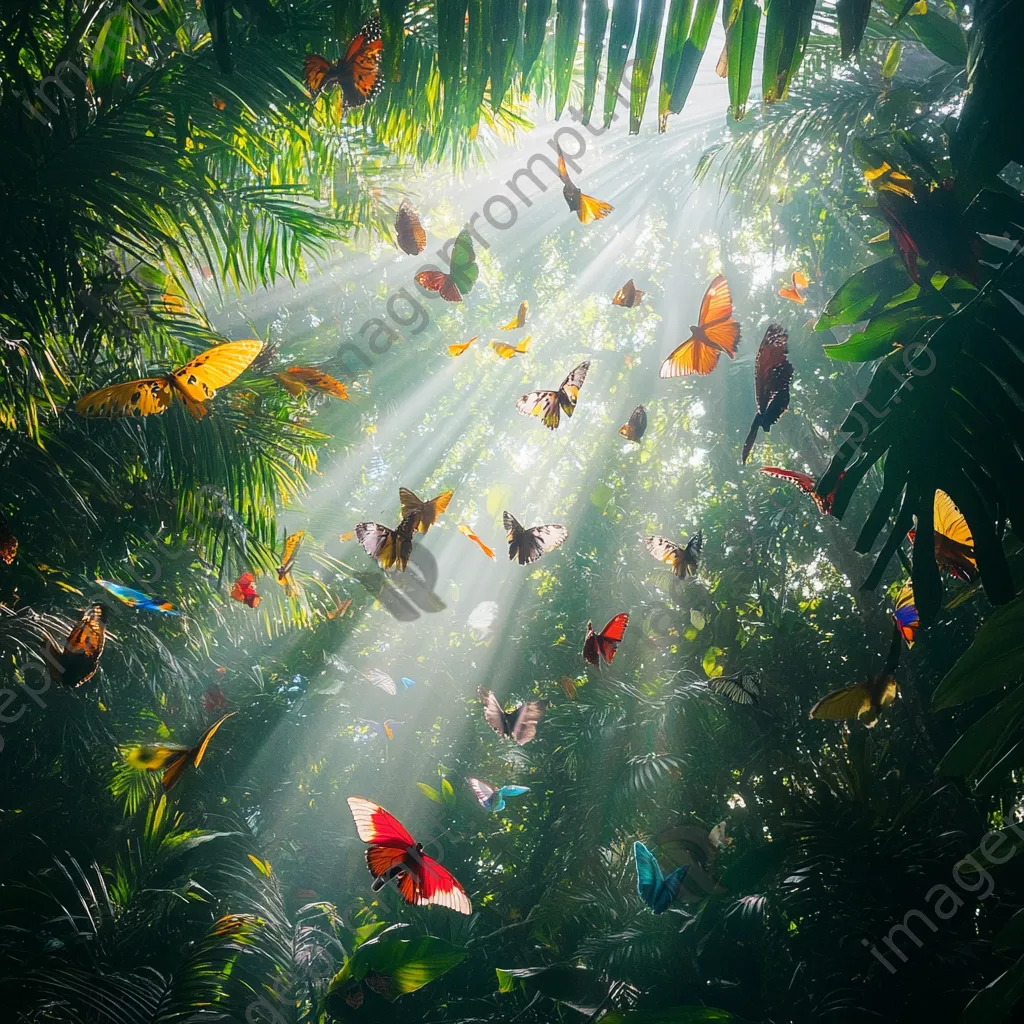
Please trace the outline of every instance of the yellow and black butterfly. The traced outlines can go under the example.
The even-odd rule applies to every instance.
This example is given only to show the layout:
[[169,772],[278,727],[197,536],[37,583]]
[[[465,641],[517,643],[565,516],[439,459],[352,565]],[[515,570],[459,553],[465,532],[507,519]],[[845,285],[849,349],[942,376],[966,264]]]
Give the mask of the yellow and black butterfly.
[[413,523],[413,530],[425,534],[437,520],[438,516],[446,510],[453,496],[453,490],[448,490],[428,501],[423,501],[407,488],[399,487],[399,493],[402,518],[412,517]]
[[648,418],[644,405],[638,405],[631,414],[626,424],[619,428],[618,432],[628,440],[639,443],[647,430]]
[[79,687],[93,678],[104,647],[106,636],[105,622],[106,616],[104,607],[97,603],[86,610],[77,626],[71,631],[62,650],[50,641],[46,646],[45,657],[50,678],[72,688]]
[[894,629],[889,653],[881,673],[872,676],[867,680],[829,693],[815,704],[809,713],[810,719],[843,720],[861,720],[866,727],[871,728],[877,723],[881,710],[894,702],[898,692],[898,686],[894,675],[901,650],[901,632],[898,626]]
[[195,747],[188,747],[178,744],[162,744],[140,745],[129,750],[126,755],[126,760],[129,765],[137,770],[162,771],[162,786],[165,792],[171,790],[181,779],[189,763],[198,768],[202,762],[211,739],[223,723],[238,712],[230,712],[219,719],[206,730]]
[[179,369],[165,376],[148,378],[113,385],[88,393],[76,402],[75,409],[82,417],[139,417],[162,413],[169,407],[175,394],[181,398],[194,418],[202,419],[208,411],[205,403],[214,397],[216,390],[234,381],[250,364],[262,348],[262,342],[254,339],[226,343],[210,348]]
[[492,341],[491,346],[498,355],[505,359],[511,359],[517,355],[526,354],[531,340],[531,336],[526,336],[515,346],[502,342]]
[[652,556],[668,564],[675,575],[685,578],[696,575],[703,543],[703,533],[701,529],[696,534],[690,537],[685,547],[674,543],[661,536],[640,537],[642,541]]
[[365,522],[357,524],[354,531],[357,539],[367,553],[371,555],[385,571],[396,567],[399,571],[405,571],[412,551],[412,540],[415,529],[416,513],[411,513],[403,518],[394,530],[373,522]]
[[612,304],[628,308],[637,307],[646,292],[636,289],[632,278],[616,292],[612,300]]
[[277,581],[284,587],[286,596],[295,596],[298,592],[298,587],[292,573],[295,562],[306,531],[298,531],[291,535],[286,535],[281,562],[277,569]]
[[[940,568],[957,579],[969,583],[977,577],[977,564],[975,556],[973,536],[963,514],[946,493],[936,489],[933,507],[934,550],[936,562]],[[912,544],[917,531],[912,530],[907,533]]]
[[564,158],[559,148],[558,153],[558,173],[563,185],[563,195],[570,210],[576,213],[581,223],[587,224],[605,217],[613,210],[613,205],[584,194],[570,179]]
[[328,374],[316,368],[294,366],[274,375],[281,386],[293,396],[297,396],[311,390],[344,400],[348,400],[348,392],[346,386]]
[[18,539],[13,533],[9,523],[4,515],[0,512],[0,558],[5,563],[9,565],[13,562],[16,556],[18,548]]
[[525,325],[527,318],[529,306],[527,301],[523,300],[520,305],[517,315],[500,329],[507,331],[521,328]]
[[549,390],[534,391],[522,396],[516,403],[516,410],[522,414],[540,417],[548,429],[556,429],[559,425],[561,411],[569,418],[573,415],[578,399],[579,392],[585,381],[590,363],[585,361],[574,368],[562,382],[557,391]]

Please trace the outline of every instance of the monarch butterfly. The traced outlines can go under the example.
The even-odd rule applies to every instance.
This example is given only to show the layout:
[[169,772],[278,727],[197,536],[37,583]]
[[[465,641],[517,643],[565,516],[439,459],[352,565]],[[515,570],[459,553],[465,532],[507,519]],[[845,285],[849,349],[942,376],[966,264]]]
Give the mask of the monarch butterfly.
[[802,271],[794,271],[791,276],[791,286],[784,286],[778,290],[778,294],[782,297],[800,304],[805,304],[805,299],[804,292],[810,283],[809,279]]
[[383,48],[379,15],[375,13],[362,27],[349,44],[343,58],[333,65],[320,54],[306,55],[304,66],[304,75],[307,88],[314,94],[331,85],[337,85],[342,89],[343,108],[362,106],[376,97],[383,87],[384,81],[380,73]]
[[629,279],[616,293],[612,300],[612,304],[624,307],[630,308],[637,307],[644,296],[645,292],[635,288],[633,279]]
[[471,233],[464,229],[457,237],[452,249],[449,274],[433,269],[415,274],[414,281],[426,290],[438,292],[446,302],[461,302],[464,295],[471,291],[479,275],[479,268],[475,260],[475,254]]
[[563,195],[570,210],[576,213],[580,222],[586,224],[606,217],[614,208],[610,204],[586,195],[573,183],[569,177],[565,161],[560,149],[558,149],[558,173],[563,185]]
[[539,416],[547,429],[556,429],[559,425],[562,410],[568,418],[573,415],[578,399],[579,392],[585,381],[590,363],[586,361],[575,367],[566,377],[557,390],[542,390],[534,391],[520,397],[516,403],[516,410],[524,415]]
[[588,622],[585,640],[582,651],[583,658],[592,665],[599,665],[601,660],[609,664],[613,661],[618,645],[622,640],[629,621],[629,613],[619,613],[612,618],[599,634],[594,631],[592,622]]
[[76,688],[90,681],[96,672],[106,639],[105,619],[106,615],[104,607],[97,603],[85,611],[80,621],[69,634],[62,650],[57,648],[51,641],[47,643],[46,654],[51,680],[55,670],[59,675],[57,681],[69,687]]
[[531,340],[531,336],[527,336],[514,346],[503,342],[491,341],[491,347],[495,350],[496,354],[505,359],[510,359],[518,355],[526,354]]
[[542,525],[524,529],[511,513],[503,511],[503,521],[509,545],[509,560],[517,559],[520,565],[530,564],[560,545],[567,539],[568,532],[564,526],[557,524]]
[[207,414],[206,402],[215,396],[216,390],[234,381],[250,364],[262,348],[262,342],[254,339],[224,343],[208,349],[180,368],[165,376],[148,378],[108,386],[86,394],[76,402],[75,409],[82,417],[106,417],[145,416],[162,413],[169,407],[176,393],[196,420],[201,419]]
[[519,705],[512,712],[506,712],[494,694],[480,686],[478,695],[484,706],[484,717],[486,722],[499,737],[512,739],[521,747],[535,738],[537,726],[544,714],[548,704],[547,700],[529,701]]
[[277,579],[280,584],[285,587],[285,594],[290,597],[298,593],[298,587],[291,573],[306,531],[299,531],[289,536],[286,534],[281,562],[277,569]]
[[453,495],[453,490],[448,490],[425,502],[420,499],[412,492],[406,488],[400,486],[399,491],[402,518],[412,517],[412,530],[425,534],[436,521],[438,516],[444,512],[449,504]]
[[398,210],[395,223],[396,237],[400,248],[409,255],[416,255],[423,251],[426,245],[427,238],[418,215],[409,203],[407,199],[403,199]]
[[189,762],[196,768],[200,766],[211,740],[223,723],[238,712],[230,712],[211,725],[203,734],[195,748],[176,744],[160,744],[136,746],[126,754],[126,761],[137,770],[162,771],[162,786],[165,792],[169,791],[180,781]]
[[500,328],[505,331],[522,328],[526,323],[529,306],[527,301],[523,300],[520,305],[517,315],[511,320]]
[[742,449],[741,462],[746,463],[760,428],[767,433],[788,408],[791,384],[794,370],[787,357],[788,347],[788,334],[779,324],[771,323],[768,328],[759,346],[755,361],[755,395],[757,411]]
[[723,275],[718,275],[711,283],[705,293],[701,306],[697,326],[691,326],[691,337],[672,352],[662,364],[659,373],[663,379],[691,374],[706,375],[714,370],[723,352],[734,360],[740,337],[740,327],[733,317],[733,306],[727,282]]
[[275,374],[276,379],[289,394],[296,396],[312,390],[344,400],[349,398],[346,386],[328,374],[316,368],[294,366],[287,369],[283,372]]
[[631,414],[626,424],[619,428],[618,432],[628,440],[639,443],[646,432],[648,421],[646,410],[643,405],[638,405]]
[[652,556],[668,564],[675,575],[685,578],[696,575],[703,543],[703,533],[701,529],[696,534],[690,537],[685,547],[676,544],[661,536],[640,537]]
[[454,358],[459,356],[465,352],[478,338],[478,336],[474,336],[466,342],[457,344],[449,345],[448,350],[449,355]]

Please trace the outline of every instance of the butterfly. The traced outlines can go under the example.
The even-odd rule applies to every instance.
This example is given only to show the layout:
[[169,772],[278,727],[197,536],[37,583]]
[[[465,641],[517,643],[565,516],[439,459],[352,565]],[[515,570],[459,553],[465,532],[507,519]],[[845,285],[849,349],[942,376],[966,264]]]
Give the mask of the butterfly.
[[467,781],[474,792],[478,801],[483,808],[494,813],[500,813],[505,807],[505,799],[518,797],[530,792],[529,787],[512,785],[505,785],[497,788],[487,782],[468,776]]
[[761,471],[772,476],[787,480],[795,484],[812,498],[823,516],[831,514],[837,488],[842,478],[842,474],[831,492],[826,496],[818,495],[814,478],[807,474],[774,467],[762,466]]
[[251,608],[258,608],[261,598],[255,587],[255,578],[252,572],[246,572],[238,577],[231,589],[231,596],[234,600],[242,602]]
[[393,696],[397,695],[397,686],[393,678],[382,670],[374,668],[364,674],[364,678],[373,685],[387,693]]
[[708,841],[717,848],[733,846],[734,840],[726,835],[726,821],[722,821],[712,828],[708,836]]
[[120,584],[98,579],[96,583],[112,594],[128,606],[138,610],[154,611],[167,615],[181,615],[181,611],[175,611],[172,602],[161,602],[141,592]]
[[568,536],[567,528],[558,524],[536,526],[525,530],[510,512],[503,511],[503,522],[509,545],[509,560],[518,559],[519,564],[526,565],[538,560],[541,556],[564,543]]
[[560,681],[560,685],[566,697],[571,700],[575,700],[578,688],[577,681],[568,676],[563,676]]
[[894,702],[898,692],[898,686],[894,675],[901,650],[901,632],[897,625],[893,631],[892,641],[885,665],[881,673],[870,676],[868,680],[829,693],[815,704],[809,713],[810,719],[843,720],[860,719],[868,729],[876,724],[882,709]]
[[464,295],[471,291],[479,275],[479,268],[476,263],[472,237],[468,230],[463,230],[457,237],[452,250],[450,261],[450,274],[434,269],[416,273],[414,280],[424,289],[437,292],[448,302],[461,302]]
[[367,866],[374,880],[371,889],[378,892],[390,881],[395,880],[397,890],[405,902],[414,905],[438,905],[467,915],[472,912],[471,903],[460,883],[440,864],[423,853],[423,845],[416,842],[396,818],[379,805],[361,797],[352,796],[347,799],[360,839],[371,846],[365,853]]
[[412,549],[412,538],[415,531],[415,523],[416,513],[411,513],[403,518],[394,530],[373,522],[364,522],[356,525],[355,534],[357,539],[367,553],[376,559],[382,569],[389,570],[395,567],[400,571],[405,571]]
[[548,704],[547,700],[529,701],[519,705],[511,712],[506,712],[494,694],[480,686],[477,693],[484,706],[484,719],[499,737],[512,739],[521,747],[535,738],[537,726],[545,711]]
[[580,222],[586,224],[605,217],[614,209],[610,204],[584,194],[575,185],[569,177],[564,158],[559,148],[558,153],[558,174],[563,184],[563,195],[570,210],[576,213]]
[[520,305],[517,315],[511,320],[499,329],[506,331],[521,328],[525,325],[527,318],[529,305],[527,301],[523,300]]
[[18,540],[14,535],[6,518],[1,512],[0,514],[0,558],[5,563],[9,565],[13,562],[18,550]]
[[723,352],[734,360],[740,337],[740,327],[733,317],[733,306],[727,282],[723,275],[718,275],[711,283],[705,293],[700,309],[698,326],[691,326],[691,337],[672,352],[662,364],[659,373],[663,379],[691,374],[706,375],[714,370]]
[[162,413],[169,407],[176,393],[183,401],[194,419],[202,419],[207,413],[206,402],[215,396],[216,390],[234,381],[250,364],[262,348],[262,342],[255,340],[242,340],[214,346],[170,374],[113,385],[88,393],[75,403],[76,412],[83,417],[139,417]]
[[787,357],[788,345],[788,334],[779,324],[771,323],[768,328],[759,346],[755,361],[755,394],[757,411],[742,450],[741,462],[746,463],[760,428],[767,433],[789,407],[790,391],[794,370]]
[[707,684],[710,691],[724,696],[740,705],[756,705],[761,695],[761,685],[760,676],[757,671],[744,669],[737,673],[727,676],[723,675],[708,680]]
[[196,768],[200,766],[211,740],[223,723],[238,712],[230,712],[219,719],[204,732],[197,745],[191,748],[177,744],[158,744],[137,746],[127,753],[126,760],[136,770],[162,771],[162,787],[165,792],[169,791],[180,781],[189,762]]
[[794,271],[791,276],[792,286],[783,286],[777,293],[782,297],[800,304],[805,304],[804,290],[809,286],[810,282],[807,276],[802,271]]
[[[977,577],[977,563],[975,558],[973,537],[965,517],[945,492],[936,489],[933,506],[934,552],[938,567],[962,582],[971,582]],[[907,533],[912,544],[916,535],[916,529]]]
[[298,588],[292,574],[296,558],[304,537],[305,531],[298,531],[290,536],[286,534],[281,562],[277,569],[277,581],[284,587],[286,596],[293,596],[298,593]]
[[630,441],[640,442],[647,429],[648,419],[646,410],[643,405],[638,405],[631,414],[626,424],[619,428],[619,433]]
[[609,664],[613,661],[618,644],[622,641],[628,623],[629,617],[628,613],[619,613],[609,621],[602,632],[598,634],[594,631],[592,621],[588,622],[585,640],[582,651],[583,658],[592,665],[599,665],[602,659]]
[[359,718],[358,721],[369,728],[378,736],[383,735],[389,740],[393,740],[395,732],[398,726],[404,725],[405,721],[386,720],[382,723],[376,721]]
[[449,345],[448,350],[449,355],[454,358],[459,356],[465,352],[479,337],[475,336],[464,343]]
[[463,523],[458,525],[459,532],[475,543],[486,556],[492,560],[496,559],[494,550],[487,546],[472,530],[468,525]]
[[301,367],[290,367],[282,373],[275,374],[276,378],[284,389],[291,395],[296,396],[312,390],[347,401],[349,397],[346,386],[328,374],[315,368]]
[[85,611],[79,623],[72,629],[61,651],[51,641],[47,643],[44,657],[48,663],[51,680],[55,669],[59,674],[59,681],[68,687],[78,687],[91,680],[96,671],[104,647],[106,635],[105,623],[106,613],[104,607],[97,603]]
[[453,490],[447,490],[429,501],[425,502],[421,500],[412,492],[404,487],[399,487],[399,493],[401,508],[401,517],[413,519],[412,530],[425,534],[436,521],[438,516],[444,512],[448,506],[453,495]]
[[685,578],[696,575],[703,544],[703,533],[701,529],[696,534],[690,537],[685,548],[672,542],[661,536],[640,537],[642,541],[652,556],[668,564],[675,575]]
[[225,695],[220,687],[215,684],[211,684],[204,692],[202,696],[202,701],[204,709],[208,712],[223,710],[227,703]]
[[634,841],[634,854],[637,876],[637,890],[640,897],[654,914],[663,914],[679,893],[688,870],[688,865],[678,867],[666,877],[663,873],[656,858],[641,841]]
[[560,412],[564,411],[566,416],[571,417],[575,410],[580,390],[584,384],[590,363],[586,361],[573,368],[562,382],[557,391],[543,390],[534,391],[522,396],[516,403],[516,410],[522,414],[541,417],[545,426],[553,430],[559,426]]
[[350,43],[343,58],[333,65],[320,54],[308,54],[304,63],[304,75],[306,86],[313,94],[331,85],[337,85],[342,89],[343,108],[361,106],[374,99],[383,88],[384,80],[380,73],[383,48],[379,15],[375,13],[362,27]]
[[475,607],[466,620],[467,627],[474,632],[487,636],[491,633],[499,611],[499,604],[494,601],[483,601]]
[[527,336],[520,341],[517,345],[513,346],[503,342],[492,341],[491,346],[500,357],[506,359],[511,359],[517,355],[526,354],[531,340],[531,336]]
[[399,247],[406,253],[410,255],[417,255],[425,249],[427,238],[419,217],[407,200],[403,199],[399,207],[396,218],[395,227],[396,235]]
[[909,648],[913,646],[920,623],[918,611],[914,602],[914,595],[912,582],[909,578],[902,586],[896,599],[893,616],[896,627]]
[[637,307],[644,296],[645,292],[635,288],[633,279],[629,279],[616,293],[612,300],[612,304],[624,307],[630,308]]

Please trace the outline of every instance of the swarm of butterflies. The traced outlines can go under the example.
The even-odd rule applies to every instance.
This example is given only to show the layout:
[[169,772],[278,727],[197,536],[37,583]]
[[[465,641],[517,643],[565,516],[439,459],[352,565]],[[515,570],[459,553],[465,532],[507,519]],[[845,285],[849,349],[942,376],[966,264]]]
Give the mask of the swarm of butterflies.
[[[84,417],[143,417],[163,413],[177,397],[196,420],[204,418],[217,391],[236,380],[261,355],[261,341],[243,340],[216,345],[170,373],[104,387],[79,398],[75,410]],[[382,806],[355,795],[347,798],[376,892],[391,882],[407,904],[441,906],[466,915],[473,909],[462,885]],[[898,694],[895,673],[903,642],[912,647],[920,624],[909,579],[896,596],[892,642],[880,674],[828,694],[809,711],[810,718],[861,721],[870,728]],[[689,337],[669,354],[660,367],[661,378],[712,374],[723,354],[734,360],[741,337],[727,281],[720,274],[708,285]],[[313,53],[305,59],[305,83],[313,96],[332,86],[340,90],[344,110],[371,102],[383,88],[381,29],[376,14],[360,30],[337,63]],[[405,487],[399,489],[399,522],[393,527],[370,521],[360,522],[341,539],[355,539],[385,572],[406,571],[416,535],[425,535],[447,509],[454,494],[450,489],[425,502]],[[740,453],[745,464],[761,430],[767,433],[788,409],[794,369],[788,358],[788,334],[781,325],[771,322],[758,348],[754,366],[755,415]],[[106,609],[98,602],[89,607],[61,647],[51,642],[44,653],[52,674],[70,688],[87,684],[96,673],[106,638]],[[978,577],[974,543],[965,519],[949,496],[938,490],[934,504],[935,557],[941,569],[967,583]],[[193,747],[164,743],[135,746],[125,756],[134,768],[161,772],[164,791],[177,785],[189,765],[198,769],[219,729],[236,712],[228,712],[207,728]],[[534,390],[516,400],[515,409],[555,430],[574,413],[591,364],[585,361],[572,368],[556,388]],[[447,272],[428,268],[414,276],[417,284],[448,302],[462,302],[479,277],[471,233],[466,229],[455,239]],[[664,913],[682,890],[689,866],[681,865],[665,875],[656,856],[639,840],[633,845],[638,895],[654,914]],[[485,722],[499,738],[524,746],[534,739],[549,702],[525,701],[509,711],[492,692],[478,689]],[[569,531],[561,524],[524,525],[507,509],[502,516],[510,560],[526,567],[565,543]],[[704,538],[700,529],[683,544],[659,535],[639,538],[647,551],[680,578],[694,578],[699,570]],[[615,614],[600,631],[587,622],[581,654],[586,663],[597,668],[611,664],[628,628],[629,613]],[[315,367],[288,367],[274,376],[292,396],[312,392],[347,400],[346,386]],[[708,679],[708,690],[742,706],[758,706],[763,690],[759,671],[748,669]],[[614,207],[583,193],[572,180],[560,149],[557,169],[567,206],[584,225],[607,217]],[[395,234],[399,248],[416,256],[426,248],[427,236],[416,210],[404,199],[397,212]],[[529,787],[467,779],[481,808],[499,814],[510,800],[526,795]],[[113,581],[96,582],[131,608],[167,615],[180,615],[173,605]],[[812,498],[822,515],[831,515],[835,492],[820,494],[811,475],[766,465],[762,472],[792,483]],[[286,535],[276,577],[288,597],[299,593],[293,571],[305,534],[302,530]],[[245,572],[233,584],[230,597],[253,610],[261,604],[254,572]],[[638,404],[618,433],[640,445],[648,427],[647,410]],[[636,308],[645,296],[630,278],[611,298],[612,305]],[[0,516],[0,558],[10,565],[19,545],[6,519]],[[798,270],[778,294],[802,305],[810,280]],[[403,721],[358,719],[369,734],[392,739]],[[529,336],[514,344],[494,341],[490,346],[499,358],[511,359],[528,354]],[[380,669],[371,669],[363,678],[392,696],[399,685]],[[457,529],[493,561],[496,553],[466,523]],[[224,695],[212,686],[203,697],[208,712],[224,710]],[[528,321],[529,307],[525,300],[503,331],[521,330]],[[714,849],[730,845],[723,821],[706,836]],[[479,339],[475,337],[447,349],[457,359]],[[561,686],[571,699],[576,683],[566,676]],[[328,615],[344,614],[351,601]],[[402,677],[401,684],[407,690],[415,681]]]

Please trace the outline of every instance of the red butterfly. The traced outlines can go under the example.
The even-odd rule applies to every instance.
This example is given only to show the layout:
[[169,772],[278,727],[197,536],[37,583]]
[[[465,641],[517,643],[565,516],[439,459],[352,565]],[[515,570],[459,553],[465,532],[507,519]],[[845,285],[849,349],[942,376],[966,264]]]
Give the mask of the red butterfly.
[[246,572],[240,576],[234,584],[231,591],[231,597],[235,600],[243,602],[250,608],[257,608],[261,599],[255,588],[255,576],[250,572]]
[[334,83],[341,88],[344,108],[361,106],[374,99],[383,87],[384,79],[379,75],[383,49],[379,16],[376,12],[351,41],[343,58],[333,65],[320,54],[310,54],[305,59],[304,71],[306,86],[313,94]]
[[423,846],[414,839],[396,818],[376,803],[361,797],[349,797],[348,802],[361,840],[371,846],[365,853],[367,866],[374,880],[371,889],[378,892],[389,882],[395,879],[398,892],[407,903],[414,905],[438,905],[467,915],[472,913],[472,905],[461,884],[438,862],[423,854]]
[[789,407],[790,390],[794,369],[787,357],[788,345],[788,334],[779,324],[771,323],[760,344],[755,361],[755,394],[757,411],[742,450],[741,462],[745,464],[755,441],[758,430],[762,429],[767,433]]
[[836,491],[844,474],[840,474],[835,486],[829,494],[822,496],[816,493],[814,478],[807,474],[775,467],[762,466],[762,472],[794,483],[814,500],[822,515],[831,515]]
[[582,651],[582,655],[587,662],[593,665],[599,665],[601,659],[610,664],[614,657],[618,644],[622,641],[629,619],[628,612],[615,615],[600,634],[595,633],[592,622],[588,622],[586,636]]

